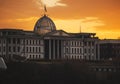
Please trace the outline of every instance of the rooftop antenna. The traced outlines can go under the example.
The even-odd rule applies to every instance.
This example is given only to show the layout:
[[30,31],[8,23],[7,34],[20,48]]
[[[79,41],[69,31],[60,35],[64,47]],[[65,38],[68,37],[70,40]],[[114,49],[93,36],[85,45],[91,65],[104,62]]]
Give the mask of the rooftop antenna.
[[81,25],[80,26],[80,34],[82,32]]

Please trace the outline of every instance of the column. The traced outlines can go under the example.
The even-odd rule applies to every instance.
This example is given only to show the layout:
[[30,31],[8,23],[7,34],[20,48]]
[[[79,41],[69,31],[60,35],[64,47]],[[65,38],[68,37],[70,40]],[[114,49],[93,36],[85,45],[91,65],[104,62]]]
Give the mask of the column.
[[53,59],[55,59],[55,40],[53,40]]
[[97,44],[98,52],[97,50],[98,54],[98,58],[95,60],[100,60],[100,46],[101,45]]
[[[49,58],[51,61],[51,40],[49,40]],[[45,53],[46,53],[46,52],[45,51]]]
[[61,59],[59,56],[59,52],[60,54],[59,49],[60,44],[59,46],[59,40],[57,40],[57,49],[58,47],[57,52],[57,59]]

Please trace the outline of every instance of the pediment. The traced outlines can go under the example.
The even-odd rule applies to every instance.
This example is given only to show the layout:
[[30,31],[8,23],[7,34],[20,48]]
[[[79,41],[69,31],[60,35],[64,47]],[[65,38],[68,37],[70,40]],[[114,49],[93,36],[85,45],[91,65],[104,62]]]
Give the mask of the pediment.
[[59,30],[54,32],[50,35],[55,36],[70,36],[68,33],[62,30]]

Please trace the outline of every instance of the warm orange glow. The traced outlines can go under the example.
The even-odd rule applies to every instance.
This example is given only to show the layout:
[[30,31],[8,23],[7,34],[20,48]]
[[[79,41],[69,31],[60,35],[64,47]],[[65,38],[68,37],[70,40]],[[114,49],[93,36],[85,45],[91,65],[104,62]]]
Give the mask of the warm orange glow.
[[[54,21],[57,27],[57,29],[62,29],[68,32],[80,32],[80,27],[81,25],[82,32],[92,32],[97,33],[97,37],[98,36],[101,38],[116,38],[120,37],[120,9],[120,5],[119,7],[120,0],[42,0],[42,3],[47,5],[48,15]],[[40,0],[0,0],[0,12],[1,10],[0,19],[0,28],[15,28],[27,30],[33,30],[34,26],[36,22],[41,16],[44,12],[41,8],[42,7],[41,2]]]

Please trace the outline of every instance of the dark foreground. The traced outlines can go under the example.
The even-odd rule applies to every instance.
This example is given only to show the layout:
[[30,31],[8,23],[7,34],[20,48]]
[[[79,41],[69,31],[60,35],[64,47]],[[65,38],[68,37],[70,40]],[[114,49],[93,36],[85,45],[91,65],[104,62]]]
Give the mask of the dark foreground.
[[[120,84],[120,73],[115,72],[107,73],[96,72],[90,71],[87,64],[85,63],[73,63],[71,62],[55,63],[50,64],[42,63],[27,62],[27,63],[7,63],[8,69],[4,71],[0,71],[0,84]],[[102,76],[97,76],[97,74],[99,74]]]

